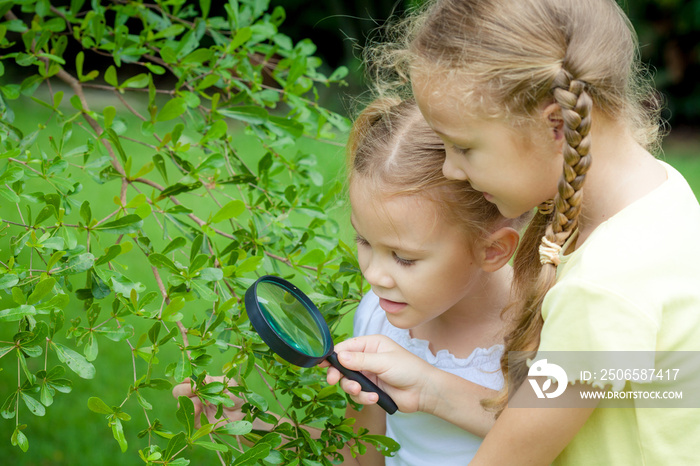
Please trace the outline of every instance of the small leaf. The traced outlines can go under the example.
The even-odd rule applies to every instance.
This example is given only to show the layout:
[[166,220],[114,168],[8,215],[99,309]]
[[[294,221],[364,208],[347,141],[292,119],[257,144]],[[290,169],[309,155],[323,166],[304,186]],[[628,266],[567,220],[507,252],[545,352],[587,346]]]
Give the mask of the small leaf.
[[225,445],[217,443],[202,441],[198,441],[200,442],[194,442],[194,445],[200,446],[205,448],[209,450],[221,452],[226,452],[230,449]]
[[89,409],[94,412],[102,414],[111,414],[115,411],[111,408],[103,401],[98,397],[90,397],[87,404]]
[[122,452],[123,453],[127,451],[128,445],[124,435],[123,428],[120,418],[114,417],[110,422],[114,438],[118,443]]
[[179,319],[175,318],[178,316],[178,311],[184,307],[185,303],[185,299],[181,296],[177,296],[171,300],[171,301],[163,311],[161,316],[163,320],[168,321],[174,321],[181,320],[182,316],[183,315],[179,314]]
[[326,261],[326,256],[324,252],[320,249],[314,249],[305,254],[297,263],[300,265],[312,265],[317,266],[321,264]]
[[0,276],[0,290],[12,287],[18,283],[20,278],[16,276],[18,275],[10,274],[5,274],[7,275]]
[[129,214],[117,220],[94,227],[94,229],[103,232],[118,234],[126,234],[139,232],[143,225],[143,220],[137,214]]
[[187,104],[184,98],[177,97],[168,101],[161,109],[156,117],[156,121],[162,122],[163,121],[168,121],[176,118],[182,115],[187,109]]
[[186,428],[187,436],[190,437],[194,431],[194,418],[195,412],[194,405],[191,399],[185,396],[180,396],[178,399],[178,403],[180,407],[176,413],[176,416],[180,423]]
[[258,444],[248,450],[238,457],[236,459],[232,464],[232,466],[256,464],[258,460],[261,460],[265,458],[269,455],[271,449],[270,445],[266,443],[261,443],[263,444]]
[[11,438],[11,442],[13,446],[18,446],[24,452],[28,452],[28,440],[24,433],[19,429],[26,427],[26,425],[22,425],[16,427]]
[[265,109],[255,106],[239,106],[237,107],[231,107],[227,109],[218,109],[218,111],[221,115],[248,123],[256,125],[265,123],[268,119],[269,115]]
[[164,267],[174,272],[179,274],[180,270],[169,258],[162,254],[155,253],[148,256],[148,259],[151,264],[152,265],[159,269]]
[[32,293],[27,300],[27,304],[31,305],[36,303],[53,290],[56,280],[52,278],[48,278],[43,280],[37,284]]
[[5,322],[11,322],[18,321],[27,316],[32,316],[38,314],[34,306],[25,305],[21,305],[21,306],[0,311],[0,323]]
[[51,344],[55,351],[60,361],[68,365],[69,368],[82,378],[87,379],[92,379],[95,374],[95,368],[91,363],[86,360],[86,358],[73,350],[61,344],[52,341]]
[[187,244],[187,240],[183,237],[176,237],[167,245],[161,253],[162,254],[164,255],[170,252],[174,251],[183,247]]
[[116,69],[113,64],[109,66],[105,73],[104,78],[105,82],[106,82],[114,87],[118,87],[118,83]]
[[20,394],[22,399],[27,407],[34,415],[39,416],[45,416],[45,407],[38,401],[32,397],[28,395],[23,391]]
[[234,200],[229,202],[220,209],[212,218],[210,223],[217,223],[241,215],[245,210],[245,203],[239,200]]

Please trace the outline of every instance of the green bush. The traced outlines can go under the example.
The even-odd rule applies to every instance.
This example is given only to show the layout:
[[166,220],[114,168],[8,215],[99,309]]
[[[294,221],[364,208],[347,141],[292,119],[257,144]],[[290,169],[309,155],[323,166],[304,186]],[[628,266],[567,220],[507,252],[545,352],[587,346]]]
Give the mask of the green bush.
[[[103,352],[120,348],[131,356],[130,378],[116,382],[119,399],[107,399],[102,390],[73,408],[98,428],[110,431],[120,449],[148,464],[188,464],[191,453],[211,449],[222,464],[336,464],[342,461],[337,452],[347,444],[356,452],[369,443],[389,451],[391,443],[352,428],[353,420],[342,417],[348,399],[335,387],[325,385],[325,371],[292,367],[272,354],[251,327],[241,301],[246,289],[259,275],[274,274],[289,278],[313,297],[337,337],[340,319],[358,302],[362,283],[353,250],[344,242],[333,212],[341,202],[342,183],[322,177],[327,160],[319,161],[305,139],[326,140],[337,154],[335,135],[347,131],[348,121],[319,104],[319,89],[342,83],[346,68],[324,73],[311,40],[294,41],[277,30],[286,17],[282,7],[270,8],[268,0],[229,0],[222,16],[209,16],[211,0],[100,1],[73,0],[63,7],[47,0],[0,2],[0,78],[0,386],[11,387],[0,408],[10,443],[25,452],[36,444],[27,418],[43,417],[54,403],[71,405],[71,389],[116,370]],[[237,381],[247,419],[233,423],[218,422],[195,428],[192,402],[181,397],[178,408],[169,391],[187,377],[200,382],[207,373],[224,375]],[[228,404],[222,384],[196,385],[198,396],[205,401]],[[20,119],[28,97],[45,108],[47,118]],[[255,418],[276,424],[270,433],[252,430]],[[323,431],[320,439],[311,438],[304,426],[312,424]],[[243,447],[238,436],[244,436],[253,446]],[[270,412],[286,416],[281,422]]]

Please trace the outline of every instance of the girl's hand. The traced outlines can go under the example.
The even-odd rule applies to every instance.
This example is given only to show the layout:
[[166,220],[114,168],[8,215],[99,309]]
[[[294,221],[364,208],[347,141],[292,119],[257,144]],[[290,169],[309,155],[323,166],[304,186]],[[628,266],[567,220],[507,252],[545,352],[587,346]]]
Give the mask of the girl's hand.
[[[348,369],[362,371],[366,375],[392,398],[402,412],[410,412],[430,410],[431,397],[425,395],[430,391],[431,373],[438,370],[425,361],[406,350],[388,337],[380,335],[372,335],[349,339],[336,345],[335,349],[342,365]],[[341,373],[326,362],[321,366],[328,366],[327,380],[331,385],[340,382],[341,388],[357,402],[363,404],[375,404],[378,399],[377,393],[361,391],[359,383],[343,377]]]
[[[172,393],[176,399],[183,395],[190,398],[194,405],[195,411],[195,425],[197,428],[201,427],[200,422],[200,415],[203,411],[209,423],[215,423],[218,421],[215,417],[218,406],[208,402],[203,403],[193,390],[190,379],[186,378],[183,382],[174,387]],[[244,400],[235,396],[226,390],[224,393],[228,395],[234,402],[235,406],[231,408],[223,407],[223,416],[229,419],[229,421],[238,421],[243,419],[244,415],[240,409],[245,402]],[[225,380],[224,376],[212,376],[206,375],[204,384],[215,382],[227,383],[231,387],[236,386],[236,382],[231,379]]]

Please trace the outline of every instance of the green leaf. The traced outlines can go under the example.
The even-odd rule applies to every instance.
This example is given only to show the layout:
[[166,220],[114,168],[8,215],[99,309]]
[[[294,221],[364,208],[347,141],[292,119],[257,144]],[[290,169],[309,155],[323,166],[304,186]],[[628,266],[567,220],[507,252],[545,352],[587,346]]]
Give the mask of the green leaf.
[[143,220],[137,214],[129,214],[117,220],[94,227],[94,230],[110,233],[119,234],[137,233],[143,227]]
[[118,83],[116,69],[114,65],[110,65],[106,71],[104,75],[104,80],[109,84],[114,87],[118,87]]
[[95,367],[83,356],[71,349],[52,340],[51,344],[55,351],[60,361],[68,365],[68,367],[80,377],[86,379],[92,379],[95,374]]
[[226,109],[219,109],[217,110],[221,115],[248,123],[256,125],[265,123],[268,119],[269,115],[265,109],[255,106],[239,106],[237,107],[233,107]]
[[21,391],[20,394],[22,399],[27,407],[34,415],[39,416],[45,416],[45,407],[38,401],[32,397],[26,394],[25,391]]
[[176,365],[174,375],[176,382],[180,383],[187,377],[189,377],[192,373],[192,367],[186,352],[183,349]]
[[263,261],[264,257],[262,256],[253,256],[246,259],[242,262],[236,266],[236,273],[239,277],[242,274],[255,271],[260,267]]
[[251,422],[242,420],[228,423],[216,431],[221,430],[230,435],[245,435],[251,432],[253,427]]
[[99,350],[99,346],[96,338],[93,333],[90,333],[88,337],[87,342],[85,346],[84,354],[87,361],[94,361],[97,357]]
[[221,167],[225,165],[226,161],[222,154],[217,153],[213,154],[204,161],[197,167],[197,171],[209,170],[213,170]]
[[176,237],[165,247],[161,253],[163,255],[181,248],[187,245],[187,240],[183,237]]
[[21,305],[21,306],[0,311],[0,323],[5,322],[11,322],[18,321],[27,316],[32,316],[38,314],[34,306],[25,305]]
[[115,411],[111,408],[103,401],[98,397],[89,397],[87,405],[91,411],[102,414],[111,414]]
[[119,245],[111,245],[107,250],[104,255],[100,257],[95,261],[94,265],[99,265],[107,263],[121,254],[123,248]]
[[272,131],[280,136],[290,136],[295,139],[299,138],[303,133],[304,128],[302,124],[297,121],[290,119],[280,117],[270,116],[269,119],[268,126]]
[[201,17],[203,18],[207,18],[209,14],[211,2],[211,0],[199,0],[199,2],[201,10]]
[[194,405],[191,399],[185,396],[180,396],[178,399],[179,408],[176,413],[177,420],[186,428],[187,437],[191,437],[194,431],[194,418],[195,412]]
[[187,104],[185,99],[179,97],[170,100],[163,106],[156,117],[156,121],[160,122],[164,121],[168,121],[176,118],[184,114],[187,109]]
[[164,267],[170,270],[175,273],[180,273],[180,269],[166,256],[162,254],[154,253],[148,256],[149,263],[155,267],[159,269]]
[[53,271],[53,275],[71,275],[79,273],[88,270],[93,267],[95,261],[94,256],[90,253],[84,253],[77,256],[71,257],[65,265],[64,267],[54,272]]
[[28,452],[28,440],[24,433],[19,429],[23,429],[27,425],[18,425],[15,429],[12,435],[11,440],[11,444],[14,446],[18,446],[24,452]]
[[325,262],[326,256],[322,249],[313,249],[305,254],[297,263],[300,265],[311,265],[316,266],[320,265]]
[[56,215],[56,212],[53,206],[46,205],[42,210],[41,210],[34,221],[34,226],[36,226],[40,224],[45,220],[51,217]]
[[120,418],[114,417],[110,420],[110,425],[112,429],[113,435],[115,439],[118,443],[122,452],[123,453],[127,451],[128,445],[124,435],[123,428]]
[[236,459],[232,464],[232,466],[256,464],[258,460],[261,460],[265,458],[269,455],[271,449],[270,445],[266,443],[261,443],[263,444],[258,444],[248,450],[238,457]]
[[7,275],[0,276],[0,290],[12,287],[18,283],[20,278],[16,276],[18,275],[10,274],[5,274]]
[[36,303],[53,290],[56,280],[52,278],[48,278],[43,280],[37,284],[34,290],[27,300],[27,304],[32,305]]
[[241,215],[245,210],[245,203],[239,200],[233,200],[222,206],[220,210],[213,216],[210,223],[217,223]]
[[133,326],[129,325],[125,325],[119,328],[115,327],[102,327],[95,329],[95,332],[100,334],[113,341],[117,342],[126,340],[134,335],[134,330]]
[[178,311],[182,309],[185,305],[185,300],[182,296],[178,296],[173,298],[163,311],[161,318],[166,321],[177,321],[182,319],[182,315]]
[[143,88],[147,86],[149,82],[148,74],[142,73],[128,79],[122,83],[121,88]]
[[183,58],[180,63],[182,64],[193,63],[198,63],[200,64],[209,60],[212,58],[213,54],[211,50],[202,48],[195,50]]
[[212,451],[227,452],[229,449],[226,445],[222,444],[204,441],[197,441],[199,442],[194,442],[194,445],[200,446]]

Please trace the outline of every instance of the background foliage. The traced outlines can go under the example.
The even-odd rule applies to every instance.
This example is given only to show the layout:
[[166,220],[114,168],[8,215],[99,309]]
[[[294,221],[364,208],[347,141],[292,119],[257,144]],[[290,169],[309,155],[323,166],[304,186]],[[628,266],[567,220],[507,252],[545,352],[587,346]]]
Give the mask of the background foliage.
[[[210,2],[72,0],[61,5],[45,0],[0,2],[0,77],[0,250],[0,365],[2,381],[2,440],[16,447],[2,458],[21,463],[21,451],[40,451],[37,461],[95,464],[114,463],[114,455],[126,454],[117,463],[186,464],[198,456],[225,464],[330,464],[341,460],[336,451],[354,438],[382,446],[382,439],[352,432],[352,420],[342,417],[347,399],[325,383],[325,371],[294,368],[272,356],[250,326],[241,303],[245,290],[258,276],[267,273],[285,276],[311,295],[338,336],[337,322],[358,301],[361,282],[353,252],[342,239],[334,212],[343,186],[334,172],[327,180],[315,152],[325,145],[306,140],[327,141],[322,155],[339,154],[334,134],[347,132],[348,121],[319,104],[318,88],[340,85],[348,69],[341,67],[324,75],[312,41],[293,41],[279,30],[286,12],[264,0],[230,0],[216,15]],[[195,425],[192,401],[181,396],[178,405],[170,394],[171,386],[189,377],[199,382],[208,371],[237,380],[246,420]],[[73,433],[78,447],[46,443],[57,425],[40,421],[61,403],[86,419]],[[197,384],[197,394],[205,401],[230,404],[222,383]],[[81,444],[82,435],[101,428],[114,438],[108,446]],[[270,433],[251,429],[256,418],[276,425]],[[87,395],[76,398],[84,382],[100,378]],[[320,440],[311,438],[304,425],[313,425],[323,430]],[[29,104],[38,104],[42,110],[26,115]],[[242,436],[254,445],[249,449],[241,443]],[[279,422],[271,411],[290,419]]]

